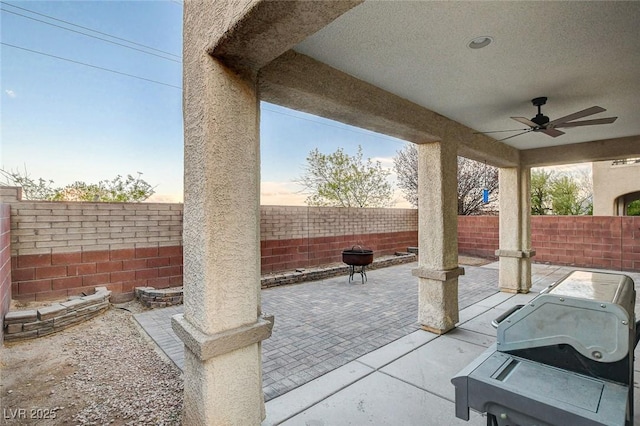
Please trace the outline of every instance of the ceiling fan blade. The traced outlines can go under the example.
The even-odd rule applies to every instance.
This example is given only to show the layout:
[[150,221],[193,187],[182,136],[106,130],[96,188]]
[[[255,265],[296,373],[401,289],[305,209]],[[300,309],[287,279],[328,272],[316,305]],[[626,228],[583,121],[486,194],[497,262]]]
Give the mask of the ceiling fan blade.
[[533,129],[529,129],[525,131],[502,139],[496,140],[499,142],[504,141],[508,139],[516,137],[529,132],[533,131]]
[[545,128],[547,129],[542,129],[538,130],[538,131],[546,134],[552,137],[557,137],[562,135],[566,133],[561,131],[553,128]]
[[559,118],[549,122],[547,125],[548,126],[556,127],[563,123],[582,118],[587,116],[606,111],[607,110],[603,108],[598,106],[594,106],[584,110]]
[[555,128],[563,128],[583,126],[593,125],[608,124],[615,122],[618,117],[610,117],[598,119],[588,120],[573,122],[564,123],[559,125],[556,125]]
[[519,128],[521,129],[502,130],[497,131],[479,132],[473,132],[473,134],[489,134],[493,133],[510,132],[530,130],[529,128],[525,129]]
[[510,118],[528,126],[534,128],[538,127],[538,125],[530,120],[524,117],[510,117]]

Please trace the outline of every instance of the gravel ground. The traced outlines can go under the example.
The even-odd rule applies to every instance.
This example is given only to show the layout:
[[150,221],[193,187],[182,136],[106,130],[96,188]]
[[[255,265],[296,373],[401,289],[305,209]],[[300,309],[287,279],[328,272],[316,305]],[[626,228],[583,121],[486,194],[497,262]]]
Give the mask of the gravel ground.
[[129,310],[112,307],[99,317],[56,334],[33,340],[5,345],[0,351],[0,402],[3,424],[39,424],[46,425],[69,424],[96,425],[180,425],[183,383],[180,370],[161,354],[135,323],[132,313],[143,310],[135,301],[121,306]]

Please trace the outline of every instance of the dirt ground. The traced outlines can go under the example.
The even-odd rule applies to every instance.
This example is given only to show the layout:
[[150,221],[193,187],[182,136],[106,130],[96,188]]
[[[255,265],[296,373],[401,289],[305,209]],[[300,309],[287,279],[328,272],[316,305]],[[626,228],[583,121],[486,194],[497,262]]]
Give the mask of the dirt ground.
[[[5,344],[0,350],[0,398],[1,424],[18,425],[105,425],[166,425],[179,424],[182,407],[182,373],[156,347],[138,327],[132,313],[143,310],[136,301],[125,304],[113,306],[103,314],[91,320],[55,334],[22,342]],[[17,306],[19,310],[36,306]]]

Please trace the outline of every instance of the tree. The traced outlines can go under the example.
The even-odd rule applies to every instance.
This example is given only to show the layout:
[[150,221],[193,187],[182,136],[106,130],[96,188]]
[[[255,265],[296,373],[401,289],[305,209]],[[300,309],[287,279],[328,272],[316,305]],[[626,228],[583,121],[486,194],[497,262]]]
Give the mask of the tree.
[[636,200],[631,202],[627,205],[627,216],[640,216],[640,200]]
[[556,215],[589,215],[593,213],[592,192],[592,186],[589,174],[586,172],[576,174],[560,173],[542,169],[534,169],[531,173],[531,211],[533,215],[555,214]]
[[322,154],[317,148],[308,153],[306,171],[298,180],[310,194],[306,199],[306,203],[311,206],[358,207],[389,207],[393,205],[392,198],[392,188],[387,179],[391,171],[383,169],[379,161],[373,163],[370,158],[364,163],[361,145],[354,157],[347,154],[340,148],[332,154]]
[[561,176],[553,181],[551,186],[552,206],[553,212],[558,215],[578,215],[581,211],[581,203],[579,202],[578,187],[576,183],[567,176]]
[[397,154],[394,158],[394,168],[398,177],[398,184],[405,198],[412,206],[417,207],[418,205],[418,154],[416,146],[413,144],[407,144],[405,148],[397,152]]
[[499,183],[497,168],[483,164],[473,160],[462,157],[458,157],[458,215],[476,215],[483,212],[486,205],[483,199],[483,193],[484,189],[488,190],[489,196],[488,203],[496,202]]
[[24,173],[17,171],[6,171],[0,168],[0,175],[5,179],[1,184],[22,187],[24,199],[29,200],[62,201],[120,202],[140,202],[145,200],[155,193],[154,187],[141,178],[142,173],[138,172],[138,176],[127,175],[124,179],[119,175],[114,179],[101,181],[96,184],[90,184],[80,181],[61,187],[54,187],[54,181],[41,178],[35,179],[31,178],[25,168]]
[[[486,188],[489,192],[489,202],[496,201],[498,189],[498,169],[463,157],[458,157],[458,183],[457,194],[459,215],[472,215],[481,213],[485,208],[482,191]],[[413,144],[409,144],[403,149],[399,151],[394,159],[394,167],[398,177],[398,184],[407,200],[416,208],[418,204],[418,158],[417,147]]]
[[551,211],[551,183],[553,179],[553,171],[546,171],[542,169],[531,170],[531,177],[530,181],[531,191],[531,215],[544,215]]

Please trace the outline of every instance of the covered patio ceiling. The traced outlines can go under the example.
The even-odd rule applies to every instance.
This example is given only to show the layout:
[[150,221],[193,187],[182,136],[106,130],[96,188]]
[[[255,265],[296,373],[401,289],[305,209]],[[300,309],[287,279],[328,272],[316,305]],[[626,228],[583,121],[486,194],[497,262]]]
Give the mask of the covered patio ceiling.
[[[444,139],[444,132],[461,140],[460,154],[500,166],[524,165],[531,166],[591,161],[640,155],[640,39],[637,28],[640,17],[640,2],[388,2],[366,1],[357,5],[262,69],[260,83],[262,99],[420,143]],[[519,116],[531,119],[537,112],[530,99],[543,96],[549,97],[541,111],[552,120],[597,105],[608,110],[584,119],[618,116],[617,122],[611,124],[562,129],[567,133],[555,138],[539,132],[524,134],[497,144],[493,142],[520,132],[491,133],[485,136],[473,133],[526,128],[509,117]],[[475,37],[492,37],[490,45],[480,49],[470,49],[469,44]],[[351,109],[339,107],[350,94],[353,98]],[[342,102],[332,102],[333,91],[342,98]]]

